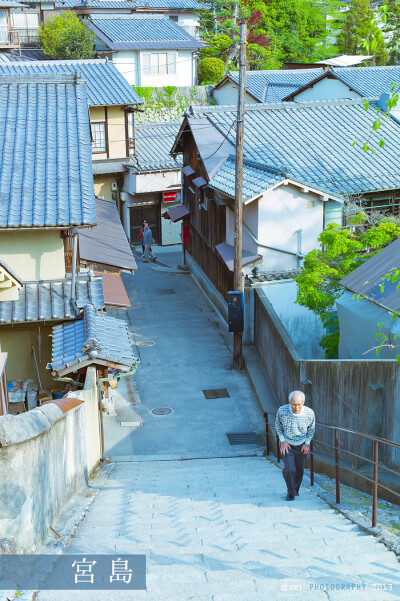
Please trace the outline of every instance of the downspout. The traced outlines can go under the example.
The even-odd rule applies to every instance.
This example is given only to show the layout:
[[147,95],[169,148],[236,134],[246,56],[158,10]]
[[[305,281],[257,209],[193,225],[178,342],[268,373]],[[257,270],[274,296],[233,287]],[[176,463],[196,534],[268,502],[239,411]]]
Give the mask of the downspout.
[[304,255],[301,251],[301,242],[302,240],[301,235],[302,231],[301,229],[296,231],[298,235],[298,248],[297,252],[296,252],[281,248],[263,244],[258,240],[243,221],[243,227],[255,243],[260,247],[280,252],[294,256],[298,257],[300,262],[304,257]]
[[71,291],[70,298],[72,306],[76,313],[78,312],[76,301],[76,269],[77,257],[78,235],[79,229],[75,226],[71,231],[73,238],[73,248],[72,259],[71,282]]

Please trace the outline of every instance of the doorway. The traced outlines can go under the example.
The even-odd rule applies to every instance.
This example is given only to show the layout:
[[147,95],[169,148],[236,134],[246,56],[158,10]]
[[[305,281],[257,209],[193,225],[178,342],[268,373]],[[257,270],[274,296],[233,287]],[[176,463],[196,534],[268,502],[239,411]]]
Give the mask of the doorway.
[[159,205],[145,205],[141,206],[130,207],[130,214],[131,244],[136,245],[142,244],[138,237],[140,233],[143,221],[146,220],[150,227],[155,244],[159,244]]

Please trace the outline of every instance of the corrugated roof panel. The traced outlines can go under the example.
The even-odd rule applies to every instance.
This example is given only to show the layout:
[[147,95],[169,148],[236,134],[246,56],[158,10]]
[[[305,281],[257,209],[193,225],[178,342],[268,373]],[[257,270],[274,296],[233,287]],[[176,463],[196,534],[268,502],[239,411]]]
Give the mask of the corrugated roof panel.
[[9,75],[0,74],[0,228],[64,227],[69,226],[91,225],[96,221],[86,85],[69,74],[40,75]]
[[113,63],[106,60],[94,59],[92,60],[77,60],[61,61],[55,60],[43,61],[0,62],[0,78],[4,75],[30,75],[75,74],[78,70],[86,84],[87,97],[90,106],[121,105],[142,103],[141,99],[132,87],[118,70]]
[[137,266],[124,230],[122,226],[115,202],[96,198],[96,203],[97,225],[92,229],[86,228],[79,231],[79,246],[81,259],[91,262],[100,263],[113,266],[130,271],[136,270]]
[[[400,290],[396,290],[398,282],[392,282],[385,279],[385,275],[390,273],[393,274],[395,269],[400,269],[400,238],[397,239],[361,265],[340,281],[340,284],[345,288],[357,294],[363,295],[379,305],[389,310],[398,312],[400,308]],[[384,281],[383,290],[381,290],[381,285]]]

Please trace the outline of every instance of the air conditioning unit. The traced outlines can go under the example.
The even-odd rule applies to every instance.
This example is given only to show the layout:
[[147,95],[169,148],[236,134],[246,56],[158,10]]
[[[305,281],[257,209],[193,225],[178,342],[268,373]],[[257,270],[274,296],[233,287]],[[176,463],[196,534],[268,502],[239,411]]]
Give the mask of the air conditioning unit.
[[111,190],[116,192],[117,190],[117,184],[116,182],[112,182],[111,185]]

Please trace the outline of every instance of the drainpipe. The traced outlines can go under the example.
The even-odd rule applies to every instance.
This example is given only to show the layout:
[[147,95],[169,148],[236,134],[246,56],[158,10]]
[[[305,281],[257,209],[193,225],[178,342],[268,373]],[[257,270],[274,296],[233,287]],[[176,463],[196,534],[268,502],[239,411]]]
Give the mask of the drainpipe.
[[302,251],[302,229],[298,229],[295,233],[297,233],[297,246],[298,268],[301,268],[304,257],[304,255]]
[[76,269],[77,257],[78,235],[79,229],[75,226],[71,231],[73,238],[73,253],[72,260],[71,283],[71,292],[70,296],[71,302],[75,310],[76,304]]
[[292,251],[285,249],[268,245],[262,243],[258,240],[247,226],[243,222],[243,227],[255,243],[260,247],[272,250],[299,257],[298,258],[301,262],[305,255],[301,251],[301,240],[302,242],[301,234],[302,230],[297,230],[298,236],[298,248],[297,252]]

